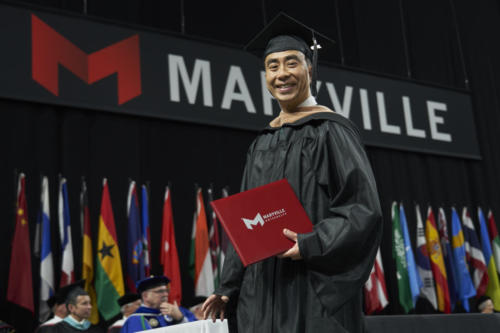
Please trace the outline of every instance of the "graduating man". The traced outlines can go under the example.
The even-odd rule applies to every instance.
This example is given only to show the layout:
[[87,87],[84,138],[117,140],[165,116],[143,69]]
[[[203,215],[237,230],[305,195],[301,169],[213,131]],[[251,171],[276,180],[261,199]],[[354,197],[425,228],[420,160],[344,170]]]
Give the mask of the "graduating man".
[[112,324],[108,329],[107,333],[118,333],[121,329],[127,318],[138,309],[141,305],[141,300],[139,295],[134,293],[129,293],[120,297],[117,301],[120,307],[120,312],[122,313],[123,317]]
[[[313,224],[313,231],[305,235],[284,228],[282,237],[286,237],[295,242],[294,246],[282,254],[244,267],[231,244],[225,260],[220,287],[203,304],[204,317],[215,318],[218,312],[223,319],[226,310],[235,310],[238,333],[251,332],[267,333],[274,332],[363,332],[364,320],[362,313],[362,288],[372,268],[382,231],[381,211],[374,177],[357,128],[352,122],[326,107],[318,105],[310,89],[316,90],[315,78],[317,51],[318,47],[328,48],[328,39],[284,14],[280,14],[247,46],[247,50],[258,53],[263,58],[267,88],[281,106],[281,113],[258,136],[249,148],[242,184],[243,191],[286,178],[291,185]],[[312,41],[312,52],[307,41]]]
[[100,328],[92,325],[88,319],[90,317],[92,308],[91,299],[88,293],[80,287],[75,287],[67,295],[66,303],[68,314],[62,321],[52,327],[48,332],[57,333],[63,333],[80,332],[92,333],[103,332]]
[[83,287],[85,280],[81,280],[71,284],[62,287],[57,291],[55,295],[48,300],[48,303],[51,308],[54,315],[52,318],[41,324],[38,328],[36,332],[41,333],[48,332],[50,327],[60,322],[68,315],[68,311],[66,305],[67,297],[70,291],[77,287]]
[[175,304],[177,303],[172,304],[167,302],[170,289],[170,280],[164,276],[154,276],[138,281],[137,290],[141,298],[142,304],[135,312],[129,316],[121,330],[122,333],[131,333],[155,328],[168,326],[197,320],[195,316],[188,310]]

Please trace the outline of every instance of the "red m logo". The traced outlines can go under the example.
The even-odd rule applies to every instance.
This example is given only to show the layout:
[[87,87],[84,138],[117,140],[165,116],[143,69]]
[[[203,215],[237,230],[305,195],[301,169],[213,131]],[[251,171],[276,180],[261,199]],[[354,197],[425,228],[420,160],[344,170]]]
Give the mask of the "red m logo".
[[32,78],[54,95],[59,96],[58,64],[60,64],[88,84],[94,83],[112,74],[117,73],[118,89],[118,104],[122,104],[140,95],[141,91],[141,84],[139,38],[137,34],[93,53],[88,55],[37,17],[32,14]]

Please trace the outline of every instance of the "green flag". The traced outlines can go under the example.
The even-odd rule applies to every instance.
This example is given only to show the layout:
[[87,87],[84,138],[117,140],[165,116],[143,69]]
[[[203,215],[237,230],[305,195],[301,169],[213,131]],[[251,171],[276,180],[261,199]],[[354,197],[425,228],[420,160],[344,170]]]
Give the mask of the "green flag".
[[393,230],[393,249],[392,253],[396,263],[396,269],[398,286],[399,302],[407,314],[413,307],[412,297],[409,282],[405,252],[405,248],[400,221],[398,203],[393,202],[391,211]]

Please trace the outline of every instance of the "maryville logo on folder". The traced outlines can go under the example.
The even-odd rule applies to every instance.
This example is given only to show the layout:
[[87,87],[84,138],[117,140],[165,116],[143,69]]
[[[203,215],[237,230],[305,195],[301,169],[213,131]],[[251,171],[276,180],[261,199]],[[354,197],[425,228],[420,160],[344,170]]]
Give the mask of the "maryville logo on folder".
[[224,229],[228,235],[243,264],[246,266],[250,264],[284,252],[295,244],[283,235],[283,229],[287,228],[298,233],[307,233],[312,231],[312,225],[303,207],[286,179],[278,181],[243,192],[222,199],[216,200],[211,203]]

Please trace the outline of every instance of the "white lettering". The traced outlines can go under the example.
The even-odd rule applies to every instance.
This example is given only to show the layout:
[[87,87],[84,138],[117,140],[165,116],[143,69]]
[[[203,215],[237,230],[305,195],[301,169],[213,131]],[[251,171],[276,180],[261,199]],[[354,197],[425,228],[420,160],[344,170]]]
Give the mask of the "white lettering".
[[335,111],[341,114],[347,118],[349,118],[351,105],[352,96],[352,92],[353,88],[350,86],[345,86],[344,94],[343,103],[341,104],[336,91],[334,84],[330,82],[326,82],[326,86]]
[[402,97],[404,115],[407,134],[414,137],[425,138],[426,134],[424,130],[414,128],[413,125],[411,110],[410,101],[409,97],[405,96]]
[[363,121],[363,125],[364,129],[369,130],[373,129],[372,128],[370,113],[369,106],[367,90],[365,89],[360,89],[360,94],[361,108]]
[[377,103],[379,116],[380,128],[382,132],[394,134],[399,134],[402,132],[401,131],[400,127],[396,125],[392,125],[387,122],[387,118],[385,104],[385,98],[383,92],[378,92],[376,93],[377,99]]
[[451,135],[447,133],[439,132],[437,128],[437,124],[444,124],[444,118],[436,115],[436,110],[441,111],[447,111],[447,106],[443,103],[431,101],[427,101],[427,107],[428,111],[430,128],[431,132],[431,137],[436,140],[451,142],[452,140]]
[[196,100],[199,84],[201,78],[202,84],[203,100],[204,106],[213,107],[212,92],[210,62],[205,60],[196,59],[194,66],[192,79],[190,80],[183,57],[177,55],[169,54],[168,57],[170,91],[170,100],[174,102],[180,102],[179,74],[180,75],[189,103],[194,104]]
[[[246,107],[248,113],[256,113],[256,110],[252,100],[246,83],[241,69],[239,66],[232,65],[230,68],[227,81],[225,86],[223,98],[221,106],[222,109],[230,109],[233,100],[238,101],[243,101]],[[240,91],[239,93],[235,91],[236,89],[236,84]]]
[[271,94],[267,88],[267,84],[265,76],[265,71],[261,71],[261,88],[263,103],[263,112],[265,115],[272,116],[273,114],[273,102],[274,98]]

